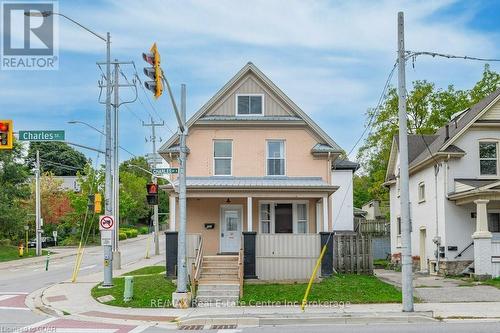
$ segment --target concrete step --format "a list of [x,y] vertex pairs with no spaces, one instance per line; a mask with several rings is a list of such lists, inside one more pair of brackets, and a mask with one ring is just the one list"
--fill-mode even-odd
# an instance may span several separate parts
[[216,281],[210,282],[212,281],[208,280],[203,281],[203,280],[199,282],[198,289],[200,291],[208,291],[223,290],[227,291],[229,290],[233,291],[235,290],[239,292],[239,284],[238,282],[232,283],[221,283],[220,281]]
[[230,274],[238,274],[239,270],[237,267],[203,267],[202,270],[202,272],[207,273],[216,273],[225,274],[223,273]]
[[232,302],[236,302],[239,300],[239,296],[219,296],[215,297],[209,296],[197,296],[196,298],[197,302],[219,302],[223,303]]
[[230,297],[228,296],[235,297],[239,297],[239,290],[235,289],[236,290],[198,290],[197,293],[197,297]]

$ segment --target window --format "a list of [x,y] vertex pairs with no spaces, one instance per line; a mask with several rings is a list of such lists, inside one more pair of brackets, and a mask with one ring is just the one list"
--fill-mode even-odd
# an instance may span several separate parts
[[426,183],[422,182],[418,184],[418,199],[419,203],[425,201],[425,184]]
[[497,175],[497,142],[480,142],[479,145],[480,169],[480,175]]
[[214,175],[222,175],[227,176],[232,174],[232,140],[214,140]]
[[261,233],[270,233],[271,229],[271,205],[269,204],[261,204],[260,207],[260,217],[261,229]]
[[305,204],[297,204],[297,233],[307,233],[307,205]]
[[267,142],[267,175],[272,176],[276,175],[279,176],[285,176],[285,160],[284,141],[280,140],[273,140]]
[[236,95],[237,101],[237,115],[263,115],[263,95]]
[[500,232],[500,213],[488,213],[488,230],[491,232],[497,233]]
[[400,236],[401,234],[401,217],[397,217],[397,235]]

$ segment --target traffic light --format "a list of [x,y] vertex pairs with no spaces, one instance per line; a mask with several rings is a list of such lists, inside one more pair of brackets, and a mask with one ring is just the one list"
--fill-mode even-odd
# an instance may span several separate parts
[[12,149],[13,147],[13,124],[12,120],[0,120],[0,149]]
[[100,193],[96,193],[94,197],[94,213],[101,213],[102,209],[102,197]]
[[158,185],[154,183],[148,183],[147,185],[146,183],[147,195],[147,201],[149,205],[158,205]]
[[155,99],[161,96],[163,91],[162,74],[160,63],[160,55],[157,48],[156,43],[154,43],[150,50],[150,53],[143,53],[143,59],[154,67],[145,67],[144,70],[145,75],[154,80],[152,81],[145,81],[144,84],[146,88],[154,93]]
[[95,207],[95,195],[88,195],[88,198],[87,207],[89,211],[94,211]]

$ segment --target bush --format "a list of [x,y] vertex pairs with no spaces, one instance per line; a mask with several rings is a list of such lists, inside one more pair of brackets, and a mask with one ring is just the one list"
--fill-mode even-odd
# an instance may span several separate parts
[[9,239],[1,239],[0,242],[0,246],[10,246],[11,244],[11,240]]
[[126,234],[127,238],[132,238],[137,237],[138,233],[139,233],[137,229],[131,228],[121,228],[120,232],[124,232]]
[[148,234],[149,232],[149,227],[143,226],[145,227],[140,227],[138,230],[139,234],[143,235],[144,234]]
[[126,233],[122,231],[123,232],[119,232],[119,240],[125,240],[127,239],[127,235]]

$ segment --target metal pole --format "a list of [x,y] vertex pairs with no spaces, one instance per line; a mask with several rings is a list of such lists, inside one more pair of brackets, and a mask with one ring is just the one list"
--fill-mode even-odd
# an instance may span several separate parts
[[[160,254],[159,243],[159,222],[158,209],[158,205],[154,205],[153,208],[154,216],[153,214],[154,222],[154,229],[155,251],[155,255],[159,255]],[[153,156],[153,164],[152,162],[153,169],[156,168],[157,163],[156,158],[156,138],[155,125],[153,125],[152,128],[152,134]],[[157,184],[157,178],[153,176],[153,183]],[[154,124],[154,122],[152,118],[151,119],[152,124]]]
[[414,312],[413,299],[412,270],[411,241],[410,218],[409,193],[408,147],[407,130],[406,88],[405,73],[404,24],[404,12],[398,12],[398,69],[399,121],[399,140],[400,162],[400,202],[401,206],[402,244],[402,286],[403,312]]
[[186,129],[185,125],[186,105],[186,88],[185,84],[181,84],[181,115],[180,138],[180,157],[179,162],[180,166],[179,171],[179,214],[180,220],[178,238],[178,267],[177,288],[177,292],[182,293],[187,292],[187,278],[186,255],[186,178]]
[[42,235],[41,222],[41,214],[40,181],[40,159],[39,152],[37,149],[36,154],[36,158],[35,181],[35,205],[36,227],[36,256],[40,256],[42,254],[41,233]]
[[119,226],[120,222],[119,207],[119,64],[117,59],[115,59],[114,70],[114,115],[113,138],[113,167],[114,171],[113,176],[113,214],[115,222],[115,227],[113,241],[113,269],[121,269],[121,255],[119,249]]
[[[105,167],[105,215],[112,215],[112,176],[111,169],[112,165],[111,156],[111,99],[111,69],[110,38],[110,34],[108,31],[106,41],[106,107],[105,122],[106,132]],[[108,245],[104,245],[104,259],[103,263],[104,277],[103,286],[112,286],[112,246]]]

